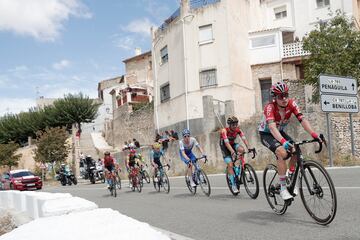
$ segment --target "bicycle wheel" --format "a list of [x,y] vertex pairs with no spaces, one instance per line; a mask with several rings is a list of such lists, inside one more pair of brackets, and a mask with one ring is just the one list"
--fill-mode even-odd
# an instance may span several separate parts
[[152,176],[152,179],[155,190],[158,192],[160,191],[160,187],[159,178],[156,176]]
[[245,189],[248,194],[252,199],[256,199],[258,197],[259,193],[259,185],[257,175],[254,169],[250,164],[246,163],[243,170],[242,177],[243,183],[245,187]]
[[116,187],[120,190],[122,188],[121,183],[121,179],[119,175],[118,174],[117,172],[115,176],[116,180]]
[[139,175],[138,175],[134,178],[136,178],[136,188],[139,193],[142,191],[142,185],[143,185],[141,180],[141,176]]
[[[238,195],[240,191],[236,192],[234,192],[232,188],[232,184],[227,172],[226,173],[226,179],[227,185],[231,193],[235,196],[236,196]],[[237,187],[239,191],[239,186],[237,183]],[[236,179],[235,180],[236,182]]]
[[287,209],[287,203],[281,198],[280,193],[280,186],[277,168],[274,164],[268,164],[264,170],[263,177],[263,184],[264,188],[265,196],[270,206],[276,214],[281,215],[285,213]]
[[145,180],[149,185],[150,181],[150,178],[149,173],[145,170],[144,169],[142,175],[143,173],[143,179],[145,179]]
[[191,187],[190,181],[187,175],[185,175],[185,181],[188,188],[190,192],[190,193],[195,194],[196,194],[196,187]]
[[112,187],[113,196],[116,197],[117,197],[117,181],[115,177],[112,182],[111,189]]
[[[326,225],[332,222],[336,214],[337,206],[337,199],[334,185],[331,178],[328,173],[323,166],[316,162],[311,160],[304,162],[304,176],[300,175],[300,182],[299,189],[301,198],[305,208],[310,215],[317,223],[322,225]],[[308,184],[307,186],[306,181]]]
[[205,195],[210,196],[211,192],[211,188],[209,180],[206,174],[203,170],[199,170],[198,173],[198,181],[202,190]]
[[162,177],[161,182],[165,192],[168,193],[170,192],[170,186],[169,179],[166,173],[164,172]]

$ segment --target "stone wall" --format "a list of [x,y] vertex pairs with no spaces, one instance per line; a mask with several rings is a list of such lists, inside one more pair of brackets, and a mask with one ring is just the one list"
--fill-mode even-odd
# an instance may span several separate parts
[[115,109],[114,119],[111,124],[109,124],[106,132],[105,133],[105,138],[109,144],[113,145],[117,149],[121,149],[125,141],[131,140],[135,138],[143,145],[152,144],[155,136],[153,110],[148,107],[137,111],[131,112],[131,106],[127,104]]

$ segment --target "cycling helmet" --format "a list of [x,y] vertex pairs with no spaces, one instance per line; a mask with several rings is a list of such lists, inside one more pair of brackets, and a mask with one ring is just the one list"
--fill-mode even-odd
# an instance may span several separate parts
[[105,155],[110,155],[110,152],[109,151],[105,151],[104,154]]
[[227,123],[228,125],[233,124],[237,124],[238,122],[238,118],[235,116],[231,116],[227,119]]
[[282,82],[278,82],[272,85],[270,90],[272,98],[273,97],[275,97],[282,94],[287,94],[289,90],[288,86],[284,82],[280,81]]
[[188,129],[184,129],[182,132],[182,136],[190,136],[191,134],[190,135],[190,130]]
[[154,143],[153,146],[154,149],[160,149],[161,148],[161,144],[159,143]]

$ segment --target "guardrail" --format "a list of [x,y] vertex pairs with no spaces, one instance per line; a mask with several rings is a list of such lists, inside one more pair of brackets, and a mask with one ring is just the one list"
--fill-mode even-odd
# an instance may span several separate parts
[[8,191],[0,191],[0,206],[4,208],[13,209],[20,212],[25,212],[27,216],[31,217],[33,219],[41,218],[42,217],[57,216],[73,212],[77,212],[91,210],[98,208],[96,204],[90,201],[78,197],[74,197],[68,193],[58,193],[36,192],[23,192],[10,190]]

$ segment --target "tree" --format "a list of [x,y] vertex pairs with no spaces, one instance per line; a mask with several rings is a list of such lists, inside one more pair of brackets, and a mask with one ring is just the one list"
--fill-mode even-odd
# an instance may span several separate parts
[[96,103],[95,101],[91,99],[87,96],[85,96],[81,93],[75,95],[69,94],[64,97],[64,99],[60,99],[54,102],[55,111],[56,113],[54,114],[59,122],[64,126],[69,125],[76,124],[80,132],[81,130],[81,123],[87,123],[91,122],[96,118],[98,110],[100,103]]
[[320,22],[315,30],[311,31],[304,39],[303,48],[311,54],[309,57],[304,59],[304,79],[304,83],[313,86],[313,95],[312,102],[319,102],[319,93],[318,78],[319,74],[327,74],[343,76],[350,76],[356,78],[359,84],[360,74],[360,32],[355,27],[354,23],[338,10],[335,16],[327,22]]
[[48,163],[65,161],[68,156],[70,147],[67,143],[68,134],[65,128],[55,127],[57,128],[46,128],[45,131],[37,131],[37,149],[35,149],[35,161],[43,163],[47,162]]
[[18,162],[20,159],[22,155],[20,154],[15,154],[16,151],[19,147],[19,145],[15,143],[10,143],[6,144],[0,144],[0,166],[8,166],[10,171],[13,166],[18,166]]

